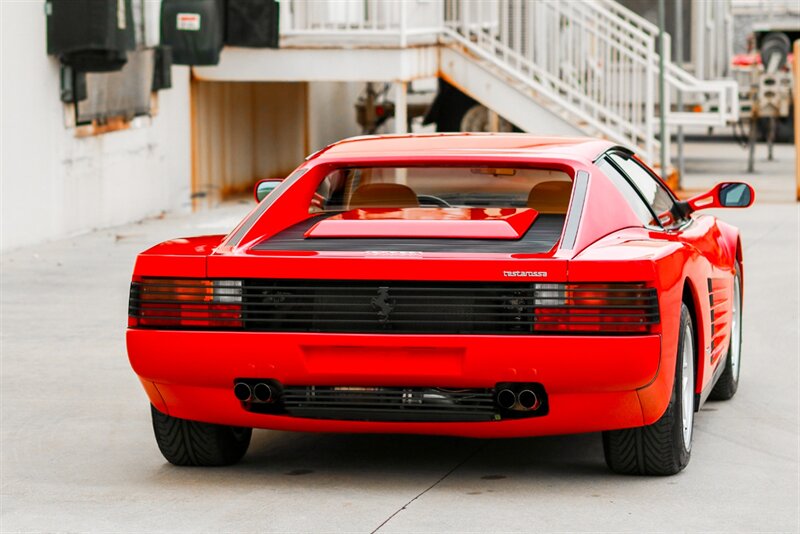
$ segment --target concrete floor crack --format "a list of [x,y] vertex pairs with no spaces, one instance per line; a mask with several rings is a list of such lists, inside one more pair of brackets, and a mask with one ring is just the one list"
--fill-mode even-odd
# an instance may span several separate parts
[[467,455],[453,467],[437,480],[406,503],[387,518],[370,533],[375,534],[387,524],[396,516],[418,499],[438,485],[458,469],[464,465],[486,446],[486,442],[482,443]]

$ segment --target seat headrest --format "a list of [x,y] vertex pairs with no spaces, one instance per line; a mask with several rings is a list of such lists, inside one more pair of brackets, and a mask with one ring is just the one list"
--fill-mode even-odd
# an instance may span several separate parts
[[362,184],[352,195],[349,204],[349,208],[388,207],[398,208],[419,207],[419,202],[417,196],[412,189],[407,186],[401,184],[387,183]]
[[545,181],[534,186],[531,190],[528,197],[527,205],[542,214],[566,214],[568,208],[572,187],[572,182],[564,181]]

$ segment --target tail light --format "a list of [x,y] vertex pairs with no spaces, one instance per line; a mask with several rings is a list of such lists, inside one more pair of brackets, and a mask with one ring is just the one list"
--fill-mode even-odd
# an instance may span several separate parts
[[213,328],[240,328],[242,324],[242,280],[171,279],[161,278],[144,278],[131,284],[129,311],[129,326],[141,326]]
[[613,283],[547,284],[535,284],[534,313],[533,332],[644,333],[657,331],[659,322],[658,299],[655,288],[646,287],[644,283]]
[[[242,280],[214,279],[141,278],[132,281],[129,308],[129,326],[174,329],[257,329],[267,331],[305,331],[316,320],[315,307],[325,305],[323,319],[330,319],[331,310],[341,310],[335,324],[340,325],[352,316],[353,302],[374,297],[359,293],[339,307],[336,300],[323,301],[312,292],[302,292],[294,297],[300,304],[284,301],[293,294],[289,288],[285,294],[276,291],[273,282],[258,281],[255,286],[250,282],[246,289]],[[525,297],[514,297],[514,313],[520,317],[514,329],[502,333],[519,334],[630,334],[654,333],[660,331],[658,297],[656,289],[643,283],[537,283],[532,285],[525,284]],[[381,317],[375,313],[373,324],[362,314],[354,316],[353,321],[361,330],[373,332]],[[500,308],[500,316],[490,316],[488,320],[508,322],[507,306]],[[433,288],[427,306],[435,306],[441,299]],[[485,314],[487,306],[482,303],[479,311]],[[413,299],[412,306],[426,306]],[[476,325],[483,316],[475,315]],[[244,299],[245,289],[251,297]],[[450,332],[442,327],[443,334]]]

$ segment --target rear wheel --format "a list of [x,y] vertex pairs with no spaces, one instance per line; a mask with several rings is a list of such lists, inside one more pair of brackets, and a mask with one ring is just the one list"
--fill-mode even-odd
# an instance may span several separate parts
[[734,396],[738,388],[741,360],[742,326],[741,271],[737,261],[735,268],[736,272],[734,280],[733,298],[731,312],[731,338],[723,372],[709,395],[710,400],[729,400]]
[[152,421],[157,444],[162,454],[170,463],[181,466],[222,466],[234,464],[242,458],[247,450],[251,439],[252,429],[191,421],[170,416],[159,411],[151,405]]
[[682,303],[681,308],[679,339],[674,384],[669,404],[663,416],[653,424],[642,427],[603,432],[603,443],[606,462],[610,469],[620,474],[653,475],[673,475],[682,470],[690,461],[694,414],[695,355],[693,327],[691,316],[686,305]]

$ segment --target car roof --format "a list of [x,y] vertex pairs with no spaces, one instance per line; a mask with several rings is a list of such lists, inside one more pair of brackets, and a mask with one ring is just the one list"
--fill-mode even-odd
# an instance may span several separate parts
[[566,137],[549,137],[526,134],[466,133],[439,133],[435,134],[422,134],[367,136],[350,138],[337,142],[314,154],[308,158],[343,159],[371,158],[376,156],[406,158],[411,155],[423,157],[448,156],[460,155],[465,157],[509,156],[560,157],[577,158],[591,161],[616,144],[606,140],[583,137],[572,138]]

